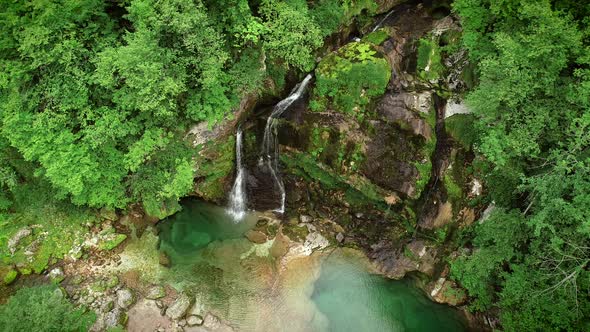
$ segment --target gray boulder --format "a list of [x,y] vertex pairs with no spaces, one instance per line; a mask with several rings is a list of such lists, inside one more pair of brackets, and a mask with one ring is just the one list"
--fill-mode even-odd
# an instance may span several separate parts
[[133,294],[131,290],[126,288],[122,288],[124,289],[121,289],[116,292],[117,298],[117,305],[122,308],[125,309],[129,308],[133,303],[135,299]]
[[8,248],[11,254],[13,254],[16,252],[17,248],[16,248],[21,240],[26,237],[32,234],[32,232],[31,228],[27,227],[23,228],[22,228],[15,233],[12,238],[9,239],[8,244]]
[[155,300],[163,297],[166,296],[166,292],[164,287],[160,285],[158,285],[151,287],[148,291],[145,298]]
[[189,326],[198,326],[202,325],[204,321],[202,317],[198,315],[190,315],[187,319],[186,321]]
[[186,313],[191,304],[191,299],[185,294],[181,294],[179,298],[176,299],[174,303],[167,308],[166,312],[166,316],[172,319],[178,319],[183,317]]

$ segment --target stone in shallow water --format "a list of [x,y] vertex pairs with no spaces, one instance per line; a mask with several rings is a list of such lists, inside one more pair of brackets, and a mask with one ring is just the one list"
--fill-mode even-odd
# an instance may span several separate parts
[[169,318],[174,319],[178,319],[184,316],[191,304],[191,299],[185,294],[181,294],[179,298],[177,298],[175,302],[166,310],[166,314]]
[[165,296],[166,294],[165,288],[163,286],[159,285],[158,285],[150,288],[147,293],[146,296],[147,299],[151,299],[153,300],[161,298]]
[[166,254],[162,252],[159,256],[159,264],[166,267],[170,267],[170,259],[167,254]]
[[249,230],[245,235],[248,239],[249,241],[257,244],[261,244],[266,242],[267,240],[267,238],[265,234],[259,231]]
[[272,257],[278,258],[283,257],[288,251],[288,247],[289,245],[288,240],[280,231],[276,236],[273,243],[272,247],[270,249],[270,253]]
[[202,325],[203,323],[203,319],[201,316],[195,315],[190,315],[187,319],[186,321],[189,326]]

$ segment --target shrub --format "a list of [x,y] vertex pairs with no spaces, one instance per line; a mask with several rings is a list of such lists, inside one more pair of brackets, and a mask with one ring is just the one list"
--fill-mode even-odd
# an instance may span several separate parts
[[20,331],[54,331],[58,332],[65,331],[87,331],[94,322],[96,318],[95,314],[84,309],[77,309],[69,302],[65,299],[61,290],[55,286],[47,285],[21,289],[13,296],[9,300],[5,305],[0,306],[0,330],[17,332]]

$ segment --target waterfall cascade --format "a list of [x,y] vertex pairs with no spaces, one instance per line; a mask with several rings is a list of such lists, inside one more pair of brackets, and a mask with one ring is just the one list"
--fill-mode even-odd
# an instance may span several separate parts
[[242,162],[242,129],[238,128],[236,135],[236,165],[237,173],[236,178],[229,196],[229,205],[227,212],[231,215],[235,222],[239,222],[245,215],[247,199],[246,200],[245,175],[245,171]]
[[374,32],[378,30],[383,24],[395,11],[393,8],[389,13],[386,14],[384,18],[380,20],[376,26],[370,31],[373,32]]
[[263,167],[266,166],[271,174],[273,181],[279,190],[281,197],[281,206],[273,211],[284,213],[285,209],[285,201],[286,195],[284,185],[280,177],[278,168],[279,152],[279,148],[277,134],[277,123],[276,119],[282,115],[292,104],[302,96],[307,86],[312,79],[312,75],[308,74],[291,92],[289,96],[276,104],[267,120],[264,133],[261,155],[259,161],[259,166]]

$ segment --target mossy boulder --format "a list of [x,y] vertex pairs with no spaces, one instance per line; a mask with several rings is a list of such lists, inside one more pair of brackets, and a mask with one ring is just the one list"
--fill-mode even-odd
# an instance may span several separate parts
[[47,204],[40,206],[30,206],[28,210],[9,214],[0,224],[0,247],[9,250],[0,250],[0,261],[8,266],[16,266],[20,274],[41,273],[51,264],[67,255],[73,247],[80,246],[84,239],[84,235],[88,232],[87,225],[96,220],[96,211],[71,207],[65,208],[58,205]]
[[5,285],[8,285],[15,281],[18,275],[18,271],[17,271],[13,269],[9,269],[4,275],[3,277],[3,281]]
[[432,34],[418,40],[417,67],[418,77],[430,83],[437,83],[444,75],[445,68],[442,62],[442,54],[441,48],[439,45],[439,36]]
[[143,202],[143,206],[147,216],[155,220],[160,220],[172,215],[181,210],[181,207],[176,198],[170,198],[162,201],[154,199],[145,199]]
[[471,114],[455,114],[445,119],[445,126],[447,134],[451,137],[457,142],[464,148],[471,151],[473,145],[477,139],[477,132],[474,126],[475,121],[475,117]]
[[235,136],[230,136],[226,138],[214,141],[210,141],[199,146],[199,153],[196,161],[195,184],[194,188],[196,193],[203,198],[210,201],[220,202],[226,198],[226,187],[229,182],[233,174],[235,159]]
[[368,34],[362,38],[362,41],[365,42],[375,45],[380,45],[390,37],[390,35],[386,28],[382,28]]
[[371,42],[352,42],[341,48],[336,52],[324,57],[316,69],[316,83],[312,93],[312,99],[310,104],[311,110],[320,112],[331,109],[362,119],[368,116],[369,106],[374,98],[383,94],[391,76],[389,64]]
[[343,174],[332,169],[308,154],[298,151],[292,150],[281,155],[281,160],[285,165],[287,170],[290,174],[298,176],[306,181],[320,184],[324,190],[333,191],[333,195],[336,197],[342,196],[347,203],[353,206],[359,207],[368,206],[380,206],[385,210],[387,203],[386,198],[396,195],[374,184],[360,174]]
[[98,247],[101,250],[111,250],[115,248],[120,244],[127,238],[127,234],[109,234],[99,242]]

